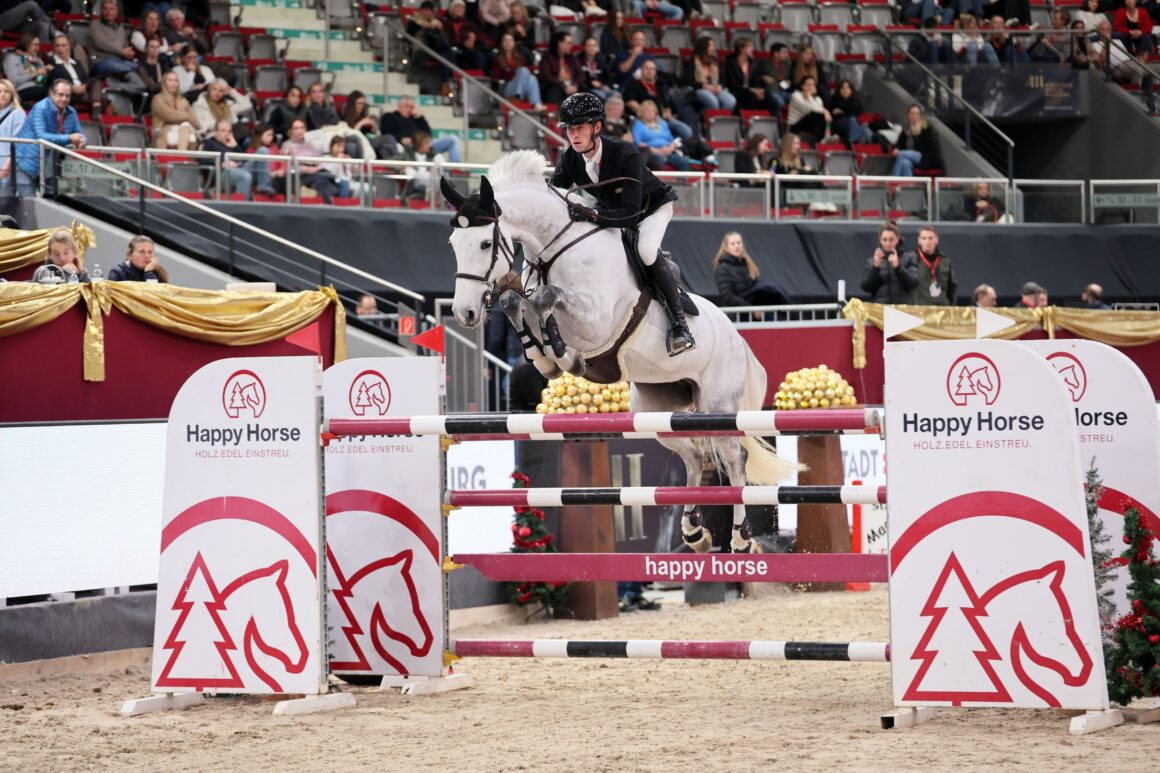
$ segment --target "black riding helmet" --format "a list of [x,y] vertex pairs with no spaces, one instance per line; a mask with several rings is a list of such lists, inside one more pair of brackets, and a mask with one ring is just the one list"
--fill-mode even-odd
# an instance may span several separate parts
[[561,129],[584,124],[593,124],[597,121],[605,120],[604,102],[594,94],[582,92],[571,95],[562,102],[559,109],[557,128]]

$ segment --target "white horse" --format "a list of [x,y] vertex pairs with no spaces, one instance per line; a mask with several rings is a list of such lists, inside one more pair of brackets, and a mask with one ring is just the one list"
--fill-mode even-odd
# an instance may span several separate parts
[[[626,380],[632,383],[632,410],[730,412],[761,409],[767,386],[766,372],[728,318],[712,302],[690,295],[699,313],[687,319],[698,346],[671,358],[664,347],[669,324],[665,311],[641,290],[628,261],[619,229],[603,229],[588,223],[571,224],[563,193],[550,187],[543,178],[547,160],[535,151],[516,151],[498,159],[481,182],[480,193],[464,197],[443,180],[443,197],[457,208],[450,239],[458,265],[452,311],[460,324],[473,329],[483,322],[487,308],[497,301],[522,338],[528,358],[547,378],[559,375],[562,369],[600,382]],[[707,458],[714,460],[733,485],[774,484],[787,478],[796,468],[758,438],[716,437],[657,441],[680,456],[686,467],[688,486],[700,485]],[[682,519],[683,538],[698,553],[711,550],[711,540],[695,507],[686,507]],[[752,537],[743,506],[734,506],[731,548],[735,553],[761,550]],[[512,270],[514,241],[522,244],[528,268],[522,285]]]

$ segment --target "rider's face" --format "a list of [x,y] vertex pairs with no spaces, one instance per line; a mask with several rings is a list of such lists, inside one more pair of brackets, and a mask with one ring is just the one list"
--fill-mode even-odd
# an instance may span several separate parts
[[588,123],[566,127],[567,137],[573,149],[577,152],[582,153],[586,153],[593,150],[593,137],[595,129],[594,125]]

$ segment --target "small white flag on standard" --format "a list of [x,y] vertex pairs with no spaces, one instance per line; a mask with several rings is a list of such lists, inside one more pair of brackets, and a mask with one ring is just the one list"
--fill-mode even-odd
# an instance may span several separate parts
[[990,312],[983,308],[976,308],[976,338],[982,339],[1016,324],[1013,319]]
[[889,339],[902,334],[923,325],[925,320],[910,314],[899,311],[890,306],[884,306],[884,322],[883,326],[885,339]]

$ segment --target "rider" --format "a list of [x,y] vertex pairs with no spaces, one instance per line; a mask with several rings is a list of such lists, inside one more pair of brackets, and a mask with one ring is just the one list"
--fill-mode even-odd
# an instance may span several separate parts
[[569,200],[569,214],[574,221],[587,221],[608,227],[639,229],[639,255],[650,280],[659,293],[672,322],[667,343],[671,356],[696,346],[682,310],[674,267],[659,259],[663,237],[673,214],[673,202],[678,199],[671,187],[657,179],[644,165],[638,149],[630,143],[614,137],[600,135],[605,119],[604,105],[600,98],[590,93],[575,93],[560,104],[558,127],[565,130],[570,144],[558,161],[551,183],[554,187],[590,186],[594,183],[622,178],[626,179],[585,189],[596,198],[597,208],[593,209]]

